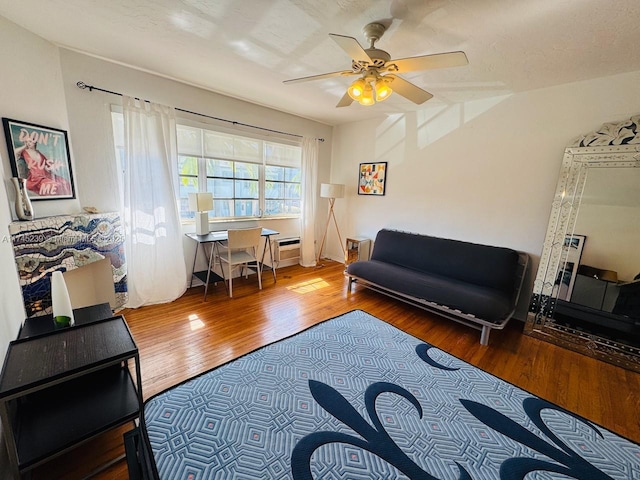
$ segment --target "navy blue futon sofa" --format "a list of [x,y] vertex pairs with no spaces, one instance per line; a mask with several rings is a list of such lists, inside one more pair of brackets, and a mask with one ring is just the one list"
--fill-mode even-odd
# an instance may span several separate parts
[[383,229],[376,236],[371,260],[355,262],[347,266],[346,274],[349,278],[349,292],[354,282],[481,330],[481,344],[487,345],[490,331],[494,329],[503,329],[514,313],[529,260],[528,254],[510,249],[393,230]]

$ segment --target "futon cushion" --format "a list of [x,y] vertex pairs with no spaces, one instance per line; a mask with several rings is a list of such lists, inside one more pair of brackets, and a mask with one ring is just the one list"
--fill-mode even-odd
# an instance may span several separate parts
[[[377,234],[371,259],[387,263],[455,281],[467,283],[506,293],[510,300],[518,284],[516,280],[519,256],[517,251],[508,248],[491,246],[398,231],[382,229]],[[399,288],[396,290],[405,291]]]
[[498,322],[505,318],[512,310],[512,297],[500,290],[485,286],[481,286],[451,278],[410,269],[385,262],[372,260],[352,263],[347,267],[347,273],[391,290],[413,297],[433,302],[469,314],[490,322]]

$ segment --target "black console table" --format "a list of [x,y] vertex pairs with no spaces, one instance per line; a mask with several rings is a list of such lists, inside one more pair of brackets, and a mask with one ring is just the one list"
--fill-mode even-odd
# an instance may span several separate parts
[[[101,304],[73,309],[74,317],[74,322],[76,326],[90,323],[101,320],[107,319],[113,317],[113,313],[109,303],[103,303]],[[18,339],[21,339],[50,333],[55,330],[53,318],[52,314],[31,317],[26,319],[18,335]]]
[[[48,332],[36,334],[10,342],[0,378],[0,414],[12,472],[15,478],[50,459],[101,433],[138,418],[142,407],[141,375],[138,349],[123,316],[115,316]],[[135,383],[127,364],[132,358],[135,364]]]

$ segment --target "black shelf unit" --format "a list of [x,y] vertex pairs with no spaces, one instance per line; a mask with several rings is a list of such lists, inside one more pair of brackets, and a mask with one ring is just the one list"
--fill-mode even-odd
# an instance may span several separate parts
[[152,454],[149,447],[145,441],[140,427],[138,427],[124,434],[124,441],[128,471],[130,480],[158,480],[159,478]]
[[19,464],[24,470],[52,456],[63,452],[79,443],[103,432],[138,418],[139,410],[136,390],[128,370],[119,366],[114,366],[34,393],[18,399],[16,422],[14,428]]
[[[138,349],[123,316],[114,317],[17,340],[10,343],[0,378],[0,412],[12,473],[15,478],[50,459],[105,431],[134,420],[140,416],[142,405],[141,379]],[[135,362],[135,382],[129,367],[129,359]]]

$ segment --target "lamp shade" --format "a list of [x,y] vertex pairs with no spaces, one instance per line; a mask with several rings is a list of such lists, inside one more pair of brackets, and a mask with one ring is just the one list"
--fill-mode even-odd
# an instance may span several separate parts
[[386,99],[391,95],[392,91],[389,85],[389,80],[381,77],[375,83],[375,87],[376,99],[377,103]]
[[203,212],[213,210],[213,198],[211,193],[205,193],[189,193],[189,207],[191,211],[199,212]]
[[365,87],[366,83],[363,78],[359,78],[353,82],[347,90],[349,95],[353,100],[358,101],[360,100],[364,92]]
[[344,197],[345,189],[345,185],[341,184],[326,184],[321,184],[321,189],[320,196],[323,198],[340,198]]
[[363,94],[357,101],[362,105],[368,106],[375,104],[375,93],[373,88],[371,84],[367,83],[364,88]]

